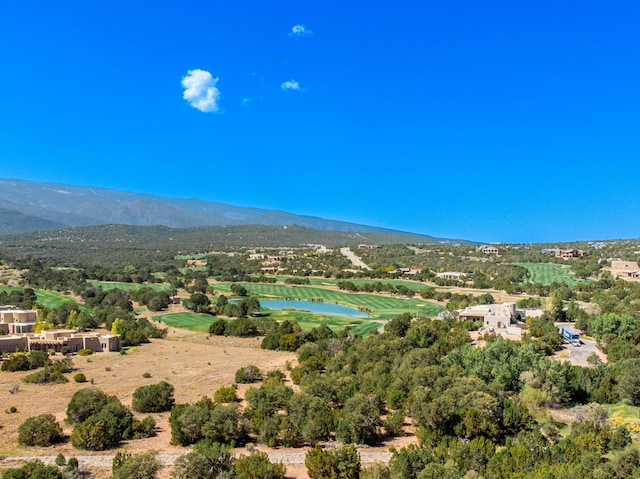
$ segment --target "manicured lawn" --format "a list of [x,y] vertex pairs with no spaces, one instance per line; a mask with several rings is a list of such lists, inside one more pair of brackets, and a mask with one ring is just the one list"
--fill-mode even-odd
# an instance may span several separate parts
[[101,287],[105,291],[113,289],[120,289],[129,291],[132,290],[138,290],[142,288],[149,287],[156,291],[169,291],[171,288],[171,286],[167,284],[147,283],[137,284],[139,283],[125,283],[117,282],[95,281],[89,281],[92,285]]
[[346,326],[350,326],[352,331],[357,334],[364,336],[368,336],[371,332],[380,328],[383,324],[367,319],[350,318],[322,315],[313,313],[298,311],[274,311],[269,314],[269,317],[277,321],[292,320],[297,321],[301,328],[308,331],[323,324],[327,326],[334,331],[343,330]]
[[544,285],[548,285],[554,282],[564,283],[573,289],[580,280],[570,271],[569,267],[552,263],[515,263],[519,266],[525,267],[529,272],[531,282],[539,283]]
[[[385,284],[389,283],[395,286],[404,286],[410,289],[417,291],[430,288],[431,286],[420,282],[396,279],[382,279],[378,280],[356,279],[348,279],[340,280],[329,278],[321,278],[313,277],[309,278],[311,285],[326,286],[331,286],[335,285],[340,281],[348,281],[353,283],[358,286],[365,284],[374,284],[378,282]],[[284,276],[283,281],[287,278]]]
[[[303,329],[308,331],[323,324],[335,331],[342,330],[347,326],[351,327],[353,332],[363,336],[367,336],[373,331],[381,327],[380,323],[364,319],[349,318],[321,315],[307,312],[297,311],[274,311],[267,313],[269,317],[277,321],[294,320],[298,322]],[[169,326],[194,331],[208,333],[210,324],[218,319],[209,315],[190,312],[177,313],[154,316],[153,319],[161,322]],[[222,318],[229,321],[234,319]]]
[[[432,317],[444,309],[443,306],[420,299],[409,299],[362,293],[351,293],[307,286],[289,286],[278,284],[248,283],[241,283],[245,288],[259,299],[271,299],[284,298],[308,300],[313,299],[320,299],[325,302],[329,302],[349,306],[367,308],[371,313],[371,318],[389,320],[399,314],[410,312],[414,314],[421,314]],[[210,285],[216,290],[226,293],[230,292],[230,283],[214,283]]]
[[205,314],[190,312],[180,312],[182,313],[162,314],[164,315],[153,316],[154,320],[160,321],[169,326],[193,331],[209,333],[209,327],[216,319],[215,317]]
[[[47,308],[56,308],[65,303],[76,303],[73,299],[60,293],[52,291],[48,291],[36,289],[35,291],[37,298],[38,303]],[[0,287],[0,291],[4,291],[9,292],[15,290],[21,290],[25,288],[5,286]]]

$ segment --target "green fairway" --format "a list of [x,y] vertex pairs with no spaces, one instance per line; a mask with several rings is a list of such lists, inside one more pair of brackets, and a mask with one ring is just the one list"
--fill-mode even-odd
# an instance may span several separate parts
[[[335,331],[341,330],[349,326],[354,333],[364,336],[368,336],[373,331],[381,327],[380,323],[366,319],[347,318],[322,315],[312,313],[297,311],[275,311],[267,313],[269,317],[277,321],[292,320],[297,321],[301,328],[308,331],[323,324]],[[218,318],[209,315],[190,312],[176,313],[153,316],[153,320],[160,321],[168,326],[199,332],[208,332],[210,324]],[[222,318],[229,321],[234,319]]]
[[169,291],[171,288],[171,286],[167,284],[147,283],[126,283],[118,282],[96,281],[89,281],[93,285],[99,287],[104,291],[108,291],[112,289],[120,289],[128,291],[141,289],[147,287],[151,288],[156,291]]
[[324,315],[299,311],[274,311],[269,314],[269,317],[278,321],[291,320],[295,320],[304,330],[308,331],[323,324],[335,331],[341,330],[349,326],[354,333],[363,336],[368,336],[371,332],[380,328],[383,324],[367,319],[348,318]]
[[516,265],[524,267],[529,271],[530,277],[529,281],[542,284],[546,286],[554,282],[563,283],[572,288],[580,281],[570,270],[569,266],[560,265],[552,263],[516,263]]
[[[362,293],[351,293],[307,286],[289,286],[278,284],[248,283],[241,283],[249,292],[260,299],[286,299],[319,300],[348,306],[365,308],[369,310],[372,318],[389,320],[399,314],[407,312],[414,314],[420,314],[433,317],[445,308],[441,306],[421,299],[410,299]],[[211,285],[215,290],[230,293],[230,283],[215,283]]]
[[[76,303],[73,299],[60,293],[52,291],[48,291],[36,289],[34,290],[37,297],[37,303],[47,308],[56,308],[65,303]],[[15,290],[22,290],[25,288],[16,287],[4,286],[0,287],[0,291],[4,291],[9,292]]]
[[[348,281],[358,286],[365,284],[374,284],[378,282],[385,284],[389,283],[395,286],[403,286],[417,291],[430,288],[431,286],[417,281],[413,281],[396,279],[366,280],[368,279],[347,279],[341,280],[330,278],[325,278],[311,277],[309,278],[311,285],[324,286],[334,286],[341,281]],[[278,277],[278,281],[283,281],[288,277]]]
[[205,314],[190,312],[182,312],[180,313],[166,314],[155,316],[153,316],[153,320],[160,321],[168,326],[200,332],[209,333],[209,326],[215,321],[215,317]]

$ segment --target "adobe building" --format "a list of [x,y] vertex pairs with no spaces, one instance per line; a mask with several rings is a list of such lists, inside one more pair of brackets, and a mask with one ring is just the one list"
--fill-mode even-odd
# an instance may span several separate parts
[[75,330],[44,330],[35,334],[35,326],[39,318],[40,311],[36,310],[20,310],[12,306],[0,306],[0,330],[3,334],[0,338],[0,352],[52,350],[60,352],[63,346],[69,346],[72,352],[76,352],[82,349],[89,349],[95,352],[120,351],[120,335],[108,334],[103,334],[95,332],[79,332]]
[[95,332],[90,332],[80,333],[74,330],[45,330],[39,333],[15,334],[0,336],[0,351],[5,352],[28,351],[47,351],[52,350],[60,353],[64,346],[68,346],[72,352],[77,352],[82,349],[88,349],[94,352],[115,352],[119,351],[121,347],[120,336],[113,334],[103,334]]
[[19,310],[12,306],[0,306],[0,329],[5,334],[22,334],[32,332],[39,317],[39,310]]

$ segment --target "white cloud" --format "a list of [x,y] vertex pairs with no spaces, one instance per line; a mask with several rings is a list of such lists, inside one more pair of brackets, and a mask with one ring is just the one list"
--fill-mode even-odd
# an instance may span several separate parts
[[303,91],[303,89],[301,88],[299,83],[295,80],[291,79],[291,80],[286,81],[281,84],[281,89],[286,91],[290,90],[299,91]]
[[300,24],[293,26],[291,31],[289,34],[290,37],[298,37],[309,36],[313,34],[313,32],[303,24]]
[[182,79],[181,84],[184,88],[183,97],[192,107],[204,112],[217,112],[219,109],[218,102],[220,98],[220,92],[216,85],[218,78],[213,78],[210,72],[198,68],[193,70],[188,70],[187,75]]

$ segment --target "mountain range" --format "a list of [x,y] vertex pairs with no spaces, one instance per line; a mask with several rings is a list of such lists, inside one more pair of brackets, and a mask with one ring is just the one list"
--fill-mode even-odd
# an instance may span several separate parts
[[[74,186],[9,179],[0,179],[0,234],[4,235],[62,228],[116,224],[138,226],[165,226],[171,228],[188,228],[208,226],[230,226],[253,225],[278,226],[293,225],[319,230],[361,233],[380,233],[397,234],[402,232],[378,227],[294,214],[282,211],[236,206],[197,199],[179,199],[99,188]],[[425,243],[434,243],[441,239],[425,235],[412,235],[420,238]]]

